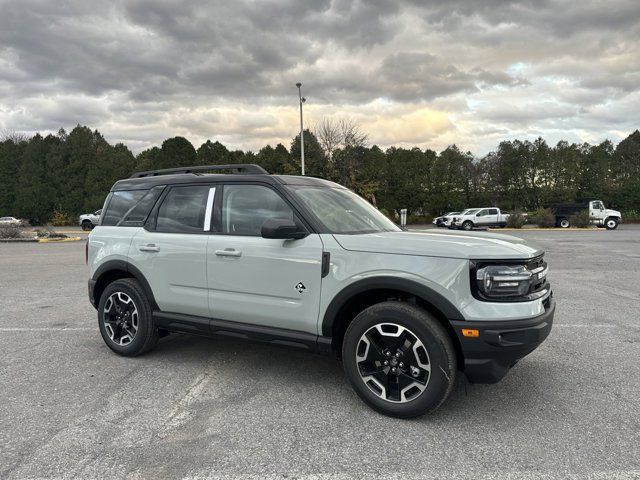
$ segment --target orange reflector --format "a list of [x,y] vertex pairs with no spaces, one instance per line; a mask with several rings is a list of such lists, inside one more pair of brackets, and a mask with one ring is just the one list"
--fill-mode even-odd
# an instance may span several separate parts
[[461,329],[463,337],[467,337],[475,338],[479,337],[479,330],[475,329]]

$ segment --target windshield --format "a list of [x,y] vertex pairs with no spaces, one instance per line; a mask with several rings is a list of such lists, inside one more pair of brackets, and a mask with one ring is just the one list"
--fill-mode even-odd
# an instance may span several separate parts
[[347,189],[305,186],[290,187],[297,198],[301,200],[325,227],[333,233],[346,234],[369,233],[401,230],[395,224],[364,199]]
[[463,210],[462,215],[469,215],[474,214],[480,210],[481,209],[468,209],[464,211]]

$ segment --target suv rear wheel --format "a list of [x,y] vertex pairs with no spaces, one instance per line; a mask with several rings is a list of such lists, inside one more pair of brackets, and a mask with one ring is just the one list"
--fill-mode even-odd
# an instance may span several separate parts
[[100,332],[106,344],[115,352],[124,356],[137,356],[150,350],[157,344],[159,336],[151,314],[152,310],[144,292],[137,280],[128,278],[115,281],[107,286],[101,296],[98,308],[98,320]]
[[451,341],[445,330],[432,315],[417,306],[395,301],[373,305],[361,312],[349,326],[344,338],[342,356],[345,372],[353,388],[363,401],[376,410],[387,415],[403,418],[410,418],[434,411],[446,400],[455,383],[457,368],[455,351]]

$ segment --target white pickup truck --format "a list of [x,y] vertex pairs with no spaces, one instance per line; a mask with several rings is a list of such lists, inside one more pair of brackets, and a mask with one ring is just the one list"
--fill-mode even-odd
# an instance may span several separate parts
[[460,214],[453,217],[450,228],[456,229],[471,230],[477,227],[505,227],[509,216],[509,214],[503,214],[499,208],[491,207],[486,208],[474,208],[465,210]]

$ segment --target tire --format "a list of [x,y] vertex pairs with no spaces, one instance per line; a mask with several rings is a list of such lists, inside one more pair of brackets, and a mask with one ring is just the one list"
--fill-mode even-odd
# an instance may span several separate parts
[[136,279],[125,278],[114,281],[106,287],[101,296],[98,306],[98,321],[100,332],[104,341],[111,350],[120,355],[132,357],[140,355],[154,348],[158,341],[159,335],[152,316],[152,309],[144,291]]
[[89,231],[93,229],[93,225],[90,221],[84,220],[86,221],[83,221],[81,226],[83,231]]
[[568,228],[570,227],[570,223],[568,219],[563,217],[558,220],[558,223],[559,227],[564,228]]
[[613,217],[608,217],[605,221],[605,225],[607,230],[615,230],[618,226],[619,223],[617,218]]
[[[457,372],[456,353],[450,338],[440,323],[428,312],[414,305],[395,301],[390,301],[374,305],[361,312],[348,327],[342,346],[342,361],[347,378],[358,396],[373,409],[386,415],[401,418],[410,418],[433,412],[447,399],[455,383]],[[392,346],[403,338],[404,344]]]
[[464,222],[463,222],[462,226],[463,230],[467,231],[471,231],[474,227],[474,223],[468,220]]

